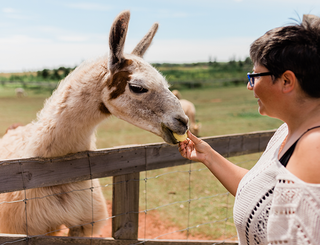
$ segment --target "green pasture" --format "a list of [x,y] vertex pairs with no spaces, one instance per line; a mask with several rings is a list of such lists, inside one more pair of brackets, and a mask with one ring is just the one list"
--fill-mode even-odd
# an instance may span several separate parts
[[[230,195],[226,191],[210,172],[200,163],[196,163],[182,166],[150,171],[141,173],[140,204],[140,210],[150,210],[146,213],[141,212],[141,220],[154,215],[159,217],[159,222],[177,227],[182,230],[191,227],[188,231],[181,231],[185,234],[201,236],[207,239],[218,239],[236,236],[232,218],[232,210],[234,198]],[[212,136],[275,129],[282,123],[278,120],[261,116],[257,110],[257,102],[252,93],[242,86],[234,86],[185,90],[180,91],[184,99],[192,101],[195,105],[197,111],[196,118],[201,125],[200,136]],[[45,90],[27,90],[28,96],[21,98],[15,96],[14,88],[0,86],[0,138],[4,134],[7,127],[14,123],[27,124],[36,118],[36,114],[42,107],[45,99],[50,96],[50,92]],[[148,132],[144,131],[114,117],[113,117],[100,124],[97,130],[97,148],[106,148],[123,145],[162,142],[161,138]],[[230,160],[248,169],[252,167],[261,154],[260,153],[231,158]],[[112,178],[106,178],[101,180],[106,198],[111,201],[112,193]],[[142,239],[144,235],[142,231],[139,235]],[[154,234],[154,238],[162,234]],[[166,204],[173,203],[171,206]]]

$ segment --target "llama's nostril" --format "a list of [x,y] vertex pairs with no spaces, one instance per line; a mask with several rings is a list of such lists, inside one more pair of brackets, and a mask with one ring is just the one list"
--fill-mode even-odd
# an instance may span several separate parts
[[177,117],[176,119],[181,125],[186,127],[187,129],[188,125],[188,117]]

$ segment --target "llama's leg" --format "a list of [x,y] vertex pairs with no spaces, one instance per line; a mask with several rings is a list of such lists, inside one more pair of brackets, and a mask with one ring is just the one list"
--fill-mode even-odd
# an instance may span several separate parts
[[56,226],[58,227],[53,227],[49,229],[47,234],[45,235],[50,236],[63,236],[67,234],[67,228],[64,226]]
[[[82,214],[80,219],[78,219],[77,224],[74,223],[69,225],[69,236],[76,236],[80,237],[87,236],[98,236],[101,229],[107,223],[106,219],[108,216],[107,208],[105,199],[102,193],[101,188],[94,188],[92,194],[91,191],[86,191],[81,198],[85,198],[87,202],[78,202],[78,210],[77,212]],[[99,181],[96,179],[92,181],[94,187],[100,186]],[[86,182],[91,185],[91,181]]]
[[[108,216],[107,212],[106,203],[100,188],[94,188],[91,193],[91,181],[87,181],[52,187],[31,189],[27,191],[27,205],[23,201],[8,203],[2,203],[0,206],[0,232],[5,233],[10,233],[36,235],[56,235],[55,231],[63,224],[70,228],[69,236],[89,236],[99,234],[100,229],[105,225]],[[5,193],[0,195],[0,202],[24,199],[24,192],[15,192],[11,193]],[[93,187],[99,187],[99,180],[93,180]],[[97,220],[104,220],[104,222],[94,222]],[[46,197],[39,199],[34,197]],[[28,219],[26,223],[26,212]],[[75,191],[77,190],[85,190],[83,191]]]
[[[2,233],[13,234],[26,234],[25,210],[25,206],[23,202],[19,202],[5,203],[5,202],[10,200],[11,197],[11,193],[5,193],[0,195],[0,202],[4,202],[0,205],[0,232]],[[17,197],[14,201],[18,200],[19,196],[19,192],[15,192],[17,193]],[[21,196],[22,199],[19,200],[21,200],[24,198]],[[15,195],[13,194],[12,194],[13,197]]]
[[[22,201],[25,197],[25,193],[20,191],[9,193],[1,194],[0,199],[1,202],[11,200],[11,202],[0,205],[0,233],[18,234],[39,235],[53,235],[59,228],[62,223],[59,223],[59,219],[50,212],[56,205],[55,205],[52,197],[38,200],[31,198],[35,196],[35,189],[27,190],[27,199],[26,203]],[[56,209],[52,213],[57,214]],[[26,220],[26,216],[28,217]]]
[[77,237],[82,237],[87,236],[85,235],[86,231],[86,230],[88,231],[89,229],[85,229],[84,230],[84,226],[80,226],[76,227],[73,227],[69,229],[69,231],[68,236]]
[[108,213],[106,200],[103,195],[102,190],[102,188],[100,188],[100,183],[98,179],[94,179],[96,180],[93,180],[94,184],[94,186],[99,187],[94,189],[94,201],[93,203],[94,217],[93,234],[94,234],[98,235],[101,231],[102,227],[104,227],[107,223]]

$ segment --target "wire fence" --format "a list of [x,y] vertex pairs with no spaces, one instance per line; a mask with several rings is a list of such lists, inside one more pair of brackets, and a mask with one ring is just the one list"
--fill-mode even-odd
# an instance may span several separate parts
[[[152,189],[148,189],[148,181],[152,180],[156,180],[168,175],[175,175],[184,173],[188,173],[189,177],[189,199],[181,200],[164,204],[151,208],[147,208],[148,198],[147,191],[144,191],[142,195],[145,200],[145,208],[137,212],[131,212],[133,213],[144,214],[146,218],[149,212],[180,204],[186,204],[188,208],[187,216],[185,218],[188,224],[187,227],[174,230],[170,232],[161,234],[154,237],[148,238],[146,234],[147,229],[147,225],[145,225],[144,237],[138,237],[143,240],[131,244],[135,245],[142,244],[152,240],[159,239],[178,233],[185,232],[186,240],[189,240],[190,230],[196,229],[202,226],[208,226],[212,224],[220,223],[220,227],[225,230],[227,221],[232,220],[232,216],[230,211],[228,211],[228,205],[226,205],[226,213],[225,218],[218,220],[214,220],[190,226],[189,219],[190,221],[190,208],[193,202],[208,199],[218,199],[223,196],[229,197],[229,192],[224,192],[192,198],[190,184],[191,186],[191,175],[196,172],[204,171],[207,172],[207,168],[191,169],[192,164],[189,164],[190,170],[179,170],[163,173],[148,177],[148,171],[145,172],[145,177],[138,180],[129,180],[129,182],[140,182],[145,184],[145,189],[152,192]],[[54,230],[48,231],[47,233],[35,235],[28,235],[28,223],[26,220],[26,231],[27,237],[8,242],[0,243],[2,244],[12,244],[23,241],[27,241],[32,238],[49,235],[54,232],[66,233],[71,228],[89,225],[94,226],[95,223],[103,221],[107,221],[116,217],[126,215],[129,213],[123,213],[111,216],[106,219],[99,219],[88,223],[84,223],[76,226],[64,227]],[[27,206],[29,201],[47,198],[53,196],[57,196],[74,192],[90,191],[92,192],[98,188],[105,188],[124,183],[123,181],[115,183],[109,183],[98,186],[93,185],[89,188],[73,190],[68,192],[62,192],[44,196],[39,196],[30,198],[26,198],[26,193],[24,199],[8,202],[0,202],[0,209],[2,204],[7,203],[7,204],[20,202]],[[234,235],[213,243],[211,244],[222,244],[226,241],[236,239],[236,235]],[[253,161],[249,161],[236,163],[238,164],[249,163]],[[161,222],[165,223],[164,218]],[[227,197],[227,202],[230,200]],[[145,218],[145,223],[147,222]]]

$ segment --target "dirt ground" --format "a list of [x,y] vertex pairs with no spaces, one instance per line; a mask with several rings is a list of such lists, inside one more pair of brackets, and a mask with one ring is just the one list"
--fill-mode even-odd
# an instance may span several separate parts
[[[145,214],[143,213],[139,214],[139,224],[138,239],[168,239],[187,240],[185,239],[194,240],[210,240],[209,238],[201,235],[197,236],[188,236],[186,231],[180,232],[174,232],[182,229],[171,223],[165,222],[160,217],[159,213],[152,211],[154,212]],[[101,237],[111,237],[111,219],[109,219],[107,225],[103,228],[102,232]],[[108,211],[110,215],[112,212],[112,208],[111,203],[108,202]],[[163,235],[167,233],[169,235]]]
[[[158,212],[154,211],[151,213],[144,214],[144,213],[139,214],[139,223],[138,238],[143,240],[144,239],[157,239],[188,240],[211,240],[210,238],[203,235],[192,236],[187,234],[187,231],[179,232],[174,232],[183,229],[180,227],[178,227],[174,224],[169,222],[162,219]],[[106,224],[101,231],[99,237],[103,237],[112,238],[111,230],[112,224],[112,219],[109,219]],[[61,236],[66,236],[68,232],[68,229],[63,229],[56,235]],[[112,212],[112,204],[108,200],[107,204],[108,208],[108,213],[111,214]]]

